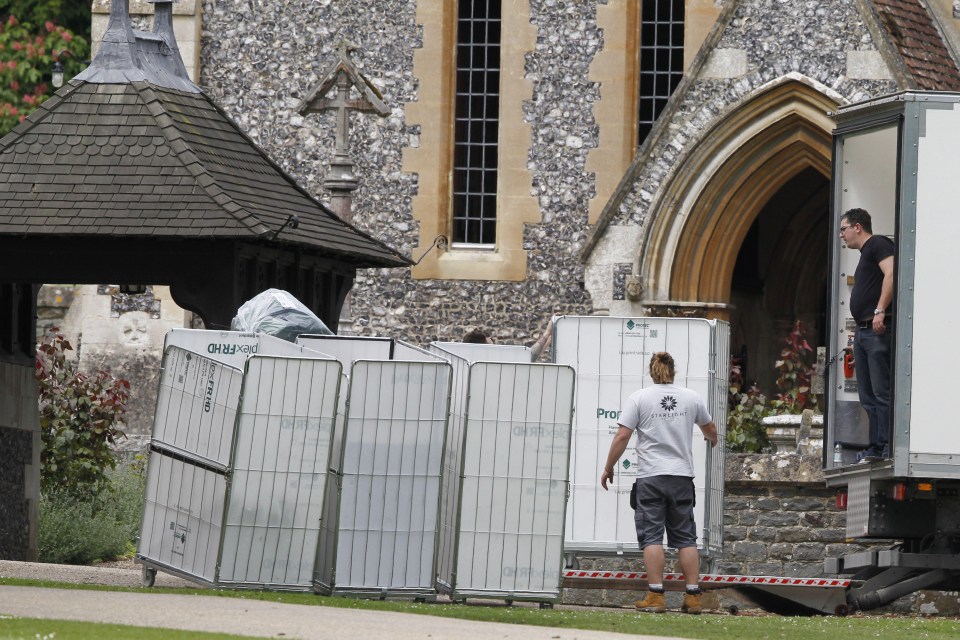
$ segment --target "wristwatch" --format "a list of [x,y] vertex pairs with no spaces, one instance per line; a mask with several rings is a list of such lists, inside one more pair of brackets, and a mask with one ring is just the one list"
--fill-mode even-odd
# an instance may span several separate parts
[[875,308],[873,312],[874,315],[883,314],[885,314],[885,310],[877,308]]

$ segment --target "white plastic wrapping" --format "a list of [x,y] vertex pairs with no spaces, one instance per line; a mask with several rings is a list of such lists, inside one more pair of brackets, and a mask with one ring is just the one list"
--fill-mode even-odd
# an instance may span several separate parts
[[252,332],[268,334],[293,343],[300,334],[333,334],[318,317],[290,293],[277,289],[267,289],[243,304],[231,322],[231,331]]

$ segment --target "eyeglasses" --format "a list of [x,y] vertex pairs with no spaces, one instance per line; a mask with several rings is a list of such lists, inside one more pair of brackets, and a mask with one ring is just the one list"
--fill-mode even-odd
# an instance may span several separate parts
[[842,234],[853,225],[848,225],[844,226],[840,226],[839,229],[840,233]]

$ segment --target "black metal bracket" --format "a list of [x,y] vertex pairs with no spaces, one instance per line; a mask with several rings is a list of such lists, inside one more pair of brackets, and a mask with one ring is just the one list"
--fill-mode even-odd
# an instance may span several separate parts
[[422,260],[436,247],[440,252],[448,247],[448,239],[443,235],[441,234],[436,236],[431,244],[418,259],[414,262],[414,266],[419,265]]
[[275,230],[270,240],[276,240],[280,232],[284,229],[288,227],[292,229],[297,229],[299,225],[299,217],[291,213],[283,224]]

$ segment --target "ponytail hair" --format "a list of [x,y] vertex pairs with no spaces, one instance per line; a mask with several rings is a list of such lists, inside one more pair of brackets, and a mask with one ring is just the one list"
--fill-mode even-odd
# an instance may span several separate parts
[[657,352],[652,355],[650,362],[650,371],[651,377],[656,384],[673,383],[675,375],[675,365],[672,356],[666,352]]

